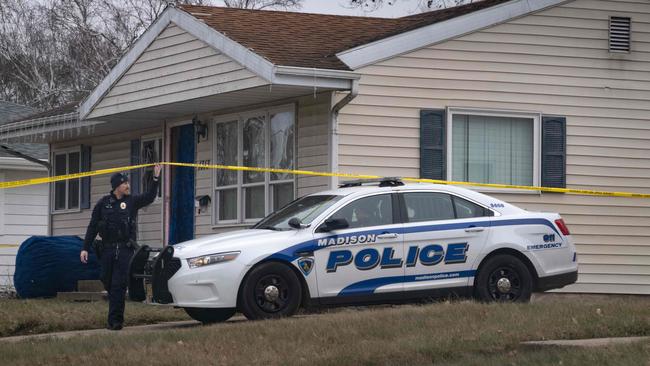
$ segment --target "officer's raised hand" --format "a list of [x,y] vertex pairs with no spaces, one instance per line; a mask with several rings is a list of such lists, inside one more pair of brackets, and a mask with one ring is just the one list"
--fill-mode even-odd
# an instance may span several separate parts
[[162,169],[162,165],[160,164],[155,164],[154,167],[154,175],[157,179],[159,177]]

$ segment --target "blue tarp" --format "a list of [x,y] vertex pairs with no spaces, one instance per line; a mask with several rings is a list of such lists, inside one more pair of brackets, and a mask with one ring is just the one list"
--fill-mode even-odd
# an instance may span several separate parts
[[88,264],[80,263],[80,252],[83,246],[83,241],[77,236],[60,236],[56,237],[42,236],[33,236],[22,243],[17,253],[14,279],[14,283],[18,296],[22,298],[51,297],[56,296],[57,292],[72,291],[76,290],[78,280],[98,280],[100,276],[100,267],[94,252],[90,250]]

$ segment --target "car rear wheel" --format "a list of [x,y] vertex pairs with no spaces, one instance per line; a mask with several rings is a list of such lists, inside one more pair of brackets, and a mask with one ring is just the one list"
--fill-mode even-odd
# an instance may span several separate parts
[[475,284],[475,293],[477,298],[482,301],[493,302],[528,302],[531,296],[533,285],[533,277],[525,264],[519,259],[511,255],[500,254],[489,258],[480,268]]
[[269,262],[256,267],[247,275],[240,294],[240,305],[242,313],[249,319],[264,319],[285,317],[293,315],[300,305],[302,296],[302,290],[300,282],[293,270],[287,266],[283,264],[275,262]]
[[220,322],[224,322],[230,318],[235,314],[236,310],[235,308],[184,308],[187,314],[192,318],[205,324],[208,324]]

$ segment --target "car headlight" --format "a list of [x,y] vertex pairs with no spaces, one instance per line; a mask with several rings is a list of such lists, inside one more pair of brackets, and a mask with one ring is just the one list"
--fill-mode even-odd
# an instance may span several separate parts
[[208,265],[230,261],[236,258],[240,253],[240,251],[233,251],[235,252],[216,253],[187,259],[188,264],[190,268],[197,268],[202,267]]

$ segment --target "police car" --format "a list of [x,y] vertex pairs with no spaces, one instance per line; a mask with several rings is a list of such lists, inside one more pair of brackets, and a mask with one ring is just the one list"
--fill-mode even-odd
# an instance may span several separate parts
[[404,184],[400,179],[385,179],[369,184],[360,181],[344,184],[340,188],[302,197],[273,213],[249,229],[204,237],[165,248],[150,260],[151,248],[143,247],[134,256],[131,267],[130,297],[140,301],[147,297],[144,284],[151,283],[151,302],[183,307],[191,317],[205,323],[224,321],[240,310],[249,320],[291,316],[301,306],[381,303],[451,295],[473,296],[483,301],[517,302],[528,301],[532,292],[558,288],[575,282],[577,278],[577,256],[568,228],[559,214],[530,212],[487,195],[459,187],[428,184]]

